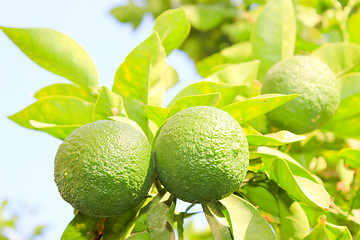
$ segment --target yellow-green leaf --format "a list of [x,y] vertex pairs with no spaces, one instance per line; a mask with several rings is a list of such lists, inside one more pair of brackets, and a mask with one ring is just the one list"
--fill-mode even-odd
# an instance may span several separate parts
[[218,71],[215,72],[211,75],[204,79],[206,80],[210,80],[212,81],[238,85],[247,84],[251,86],[257,78],[260,62],[257,60],[253,61],[236,64],[229,64],[227,65],[223,68]]
[[234,240],[263,240],[265,235],[267,240],[276,240],[277,238],[275,234],[266,220],[261,215],[255,207],[243,199],[235,195],[230,195],[230,196],[219,201],[227,208],[230,219],[231,224],[231,228],[233,235]]
[[167,86],[167,80],[164,78],[166,70],[166,55],[157,32],[153,32],[150,36],[132,51],[118,69],[115,75],[115,79],[112,91],[118,94],[123,98],[125,107],[127,111],[129,118],[137,122],[145,132],[148,137],[151,137],[151,133],[148,126],[147,118],[145,112],[145,106],[150,105],[161,106]]
[[283,159],[277,158],[263,158],[264,168],[267,172],[272,180],[276,182],[279,186],[283,188],[293,197],[297,200],[305,203],[315,207],[319,207],[324,209],[328,209],[330,204],[330,199],[329,195],[324,188],[320,185],[312,181],[307,178],[294,175],[290,169],[288,164]]
[[133,27],[136,29],[141,22],[144,14],[146,11],[146,9],[144,9],[138,6],[131,2],[128,5],[116,7],[111,10],[111,14],[118,20],[121,22],[126,23],[132,23]]
[[71,240],[75,239],[80,240],[86,240],[99,238],[100,234],[101,236],[102,229],[101,229],[104,223],[105,219],[106,218],[101,218],[89,216],[85,215],[81,213],[78,213],[68,225],[65,230],[61,238],[61,240]]
[[262,115],[272,110],[293,99],[300,95],[296,94],[289,95],[277,94],[265,94],[267,95],[262,95],[239,102],[234,103],[224,107],[221,109],[227,112],[233,117],[240,123],[245,122]]
[[189,22],[183,9],[172,9],[164,12],[156,18],[154,27],[152,31],[157,31],[164,47],[167,55],[168,55],[175,49],[180,47],[187,37],[189,35],[191,26]]
[[228,8],[224,5],[210,4],[193,4],[191,5],[187,5],[183,7],[187,15],[192,26],[197,29],[201,31],[207,31],[212,29],[216,27],[224,21],[225,19],[233,17],[235,13],[235,8]]
[[325,216],[322,216],[321,219],[311,232],[303,239],[306,240],[330,240],[327,235],[326,230],[326,220]]
[[165,70],[164,79],[166,79],[167,83],[166,86],[166,90],[168,90],[175,86],[179,81],[179,78],[177,73],[175,69],[169,65],[167,65]]
[[89,55],[78,43],[66,35],[55,30],[44,28],[14,28],[0,27],[4,32],[29,58],[42,67],[51,72],[67,79],[92,91],[97,92],[98,84],[98,75],[96,67]]
[[310,232],[310,228],[308,220],[306,215],[300,204],[294,200],[284,191],[282,191],[277,196],[278,200],[279,216],[281,228],[281,239],[288,240],[294,240],[303,239]]
[[259,207],[262,210],[271,214],[275,216],[279,216],[279,210],[278,201],[275,195],[271,190],[270,184],[275,184],[272,182],[255,182],[253,183],[247,184],[241,187],[241,191],[245,194],[247,199],[254,205]]
[[302,166],[294,159],[288,155],[276,149],[267,147],[259,147],[256,152],[256,154],[252,153],[251,152],[252,157],[255,157],[256,155],[261,156],[262,160],[267,161],[272,161],[273,158],[278,158],[284,160],[288,165],[292,173],[297,176],[302,176],[300,177],[306,178],[318,184],[320,183],[309,171]]
[[53,96],[69,96],[78,97],[84,100],[95,103],[97,98],[88,91],[81,87],[75,86],[77,85],[62,83],[58,83],[60,84],[53,84],[45,87],[41,89],[36,93],[34,95],[35,98],[39,99],[44,97]]
[[211,93],[209,94],[196,95],[186,96],[181,98],[173,104],[168,115],[168,117],[170,117],[176,113],[180,111],[190,107],[201,106],[216,106],[219,102],[221,98],[221,97],[220,93]]
[[215,202],[214,203],[202,204],[202,207],[205,215],[213,234],[215,240],[216,239],[229,240],[233,240],[229,224],[227,220],[222,211],[221,206],[219,203]]
[[360,20],[360,13],[353,13],[348,20],[348,28],[349,38],[351,42],[355,43],[360,44],[360,34],[359,30]]
[[300,141],[305,139],[306,137],[305,136],[297,135],[287,131],[283,130],[275,133],[265,134],[267,135],[255,134],[247,135],[247,138],[249,145],[268,146],[280,146],[294,142]]
[[340,42],[342,43],[327,43],[323,45],[311,53],[311,56],[315,57],[321,60],[326,63],[337,76],[340,76],[348,72],[360,64],[360,44]]
[[253,28],[251,36],[251,40],[254,57],[261,61],[260,72],[261,79],[265,75],[266,71],[274,64],[293,55],[294,54],[296,35],[296,22],[293,4],[291,0],[271,0],[267,1],[257,19]]
[[345,164],[347,164],[352,168],[359,168],[360,166],[360,150],[356,149],[346,148],[347,149],[343,149],[338,153],[339,157],[343,158],[345,162]]
[[360,93],[360,73],[356,72],[354,73],[350,73],[345,75],[338,79],[339,82],[341,86],[341,90],[340,94],[341,100],[343,100],[356,94]]
[[117,94],[111,91],[108,87],[104,86],[102,88],[99,96],[94,107],[93,117],[93,121],[102,120],[107,120],[109,116],[118,116],[127,117],[127,115],[126,111],[124,107],[122,98]]
[[[67,134],[69,130],[82,125],[92,122],[92,115],[94,107],[94,104],[76,97],[64,96],[48,96],[40,99],[19,112],[9,117],[13,121],[22,126],[27,128],[45,131],[50,128],[58,127],[56,126],[59,125],[61,136],[64,136],[63,132],[65,128]],[[54,128],[51,135],[58,137],[54,132]],[[35,122],[30,123],[30,120],[34,120]],[[63,140],[63,137],[59,138]]]
[[196,63],[196,67],[200,75],[206,77],[212,74],[225,66],[225,64],[231,64],[245,62],[251,60],[253,55],[251,46],[251,42],[240,42],[222,50],[219,52],[205,58]]
[[149,120],[153,121],[159,128],[163,123],[164,123],[167,118],[168,114],[169,114],[170,110],[169,108],[164,108],[156,106],[147,105],[146,108],[146,114]]
[[46,123],[41,122],[34,120],[30,120],[29,122],[31,126],[32,126],[37,130],[45,132],[61,140],[63,140],[67,138],[75,129],[82,126],[81,124],[75,125],[61,125]]
[[220,107],[230,104],[234,99],[237,95],[245,93],[247,89],[247,85],[233,85],[222,83],[213,82],[205,81],[199,81],[201,82],[194,83],[186,87],[179,92],[172,100],[168,105],[168,107],[172,107],[176,101],[183,97],[193,95],[197,95],[215,93],[221,93],[221,99],[217,106]]

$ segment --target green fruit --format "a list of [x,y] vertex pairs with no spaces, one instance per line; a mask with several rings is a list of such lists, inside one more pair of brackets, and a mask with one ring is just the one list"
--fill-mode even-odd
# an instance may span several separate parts
[[272,125],[278,128],[287,130],[299,134],[308,132],[320,127],[332,117],[338,106],[340,98],[336,82],[336,76],[325,63],[315,58],[308,56],[296,56],[280,62],[272,67],[267,73],[264,79],[262,90],[262,94],[270,93],[291,94],[300,94],[300,96],[277,108],[267,114],[268,119]]
[[246,137],[239,123],[226,112],[213,107],[203,106],[186,109],[177,113],[168,120],[161,129],[156,142],[154,154],[155,154],[156,170],[159,178],[161,182],[169,192],[179,199],[189,202],[196,203],[204,203],[222,199],[228,196],[239,188],[247,172],[249,161],[249,151]]
[[134,207],[145,198],[153,181],[155,169],[153,160],[151,160],[151,148],[147,139],[144,134],[129,124],[106,120],[101,120],[82,126],[71,133],[60,146],[57,152],[55,160],[55,180],[59,191],[64,200],[71,204],[74,208],[87,215],[103,217],[116,216]]

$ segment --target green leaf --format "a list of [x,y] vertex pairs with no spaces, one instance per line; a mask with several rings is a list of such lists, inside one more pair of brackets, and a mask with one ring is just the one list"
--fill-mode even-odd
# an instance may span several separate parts
[[135,225],[132,231],[132,233],[144,232],[146,231],[147,233],[147,226],[146,221],[147,217],[148,205],[147,206],[142,209],[141,208],[140,214],[136,220]]
[[267,95],[262,95],[239,102],[234,103],[224,107],[221,109],[227,112],[233,117],[240,123],[248,121],[264,114],[272,110],[293,99],[300,95],[296,94],[289,95],[277,94],[265,94]]
[[97,92],[98,82],[98,74],[95,65],[87,52],[75,41],[64,34],[52,29],[40,28],[12,28],[0,27],[9,38],[32,60],[40,66],[53,73],[61,76],[92,91]]
[[149,208],[146,223],[147,221],[148,230],[150,233],[150,239],[167,239],[171,240],[171,239],[175,240],[175,235],[174,231],[172,227],[172,223],[169,219],[169,216],[174,216],[174,209],[173,205],[174,199],[169,193],[165,193],[160,192],[154,199],[150,204]]
[[267,146],[280,146],[291,143],[303,140],[306,138],[305,136],[297,135],[287,131],[283,130],[275,133],[266,134],[266,135],[255,134],[247,135],[248,144],[250,145]]
[[168,105],[168,107],[172,107],[176,101],[183,97],[193,95],[198,95],[214,93],[220,93],[221,97],[220,101],[217,106],[220,107],[225,106],[231,103],[237,95],[244,93],[248,86],[245,85],[233,85],[222,83],[213,82],[205,81],[199,81],[201,82],[194,83],[186,87],[179,92],[172,100]]
[[206,77],[210,75],[219,70],[219,67],[223,67],[230,63],[239,63],[248,61],[252,59],[252,51],[250,42],[240,42],[222,50],[219,52],[205,58],[196,63],[196,67],[200,75]]
[[63,140],[67,138],[70,134],[72,132],[77,128],[82,126],[82,124],[74,125],[61,125],[45,123],[33,120],[30,120],[29,122],[31,126],[35,128],[36,130],[43,131],[59,139]]
[[360,108],[355,106],[360,106],[360,85],[359,87],[360,79],[360,75],[356,73],[352,74],[348,74],[341,78],[340,80],[342,84],[341,97],[342,99],[335,113],[328,123],[323,126],[323,129],[331,131],[340,137],[347,138],[360,138],[360,121],[359,123],[360,115]]
[[104,224],[105,218],[100,218],[96,217],[88,216],[79,212],[69,224],[66,228],[61,238],[61,240],[74,240],[72,239],[82,240],[97,239],[100,237]]
[[99,96],[94,107],[93,117],[93,121],[102,120],[108,120],[109,115],[110,116],[116,116],[127,117],[127,114],[123,104],[123,99],[118,95],[110,90],[107,86],[102,87],[102,88]]
[[279,210],[278,201],[273,192],[273,191],[271,183],[276,184],[272,182],[264,183],[266,182],[255,182],[253,183],[247,184],[242,187],[241,188],[242,192],[246,195],[246,197],[253,205],[257,206],[262,210],[271,214],[275,216],[279,216]]
[[246,123],[242,123],[241,126],[243,129],[245,134],[247,135],[262,134],[259,132],[251,126],[250,125]]
[[169,65],[167,65],[165,70],[164,79],[167,79],[166,90],[168,90],[175,86],[179,81],[179,78],[177,73],[175,69]]
[[320,216],[325,215],[327,219],[333,223],[339,225],[344,225],[349,227],[353,233],[359,232],[360,230],[360,224],[358,219],[351,214],[349,215],[347,212],[335,210],[336,209],[331,208],[327,211],[317,208],[310,207],[309,205],[301,204],[303,209],[306,213],[311,227],[313,228],[317,225],[320,218]]
[[124,239],[128,236],[130,236],[131,232],[135,225],[135,221],[136,221],[139,215],[141,209],[147,205],[152,199],[153,198],[146,198],[139,204],[134,208],[126,212],[119,216],[107,218],[105,224],[103,231],[102,238],[100,239],[105,240],[116,240],[116,239],[120,240]]
[[167,86],[166,79],[163,78],[166,71],[166,55],[158,34],[154,32],[128,55],[125,60],[118,69],[115,75],[115,79],[112,91],[123,97],[125,107],[127,111],[129,118],[135,121],[139,124],[149,138],[151,136],[145,112],[145,106],[150,105],[161,106]]
[[319,222],[311,232],[309,235],[304,238],[304,240],[330,240],[327,235],[326,230],[326,219],[324,215]]
[[350,73],[338,79],[339,82],[341,86],[341,90],[340,94],[341,100],[343,100],[356,94],[360,93],[360,73]]
[[351,234],[349,230],[346,226],[339,226],[326,222],[326,229],[329,240],[335,240],[339,239],[344,240],[351,240],[353,239]]
[[184,240],[184,214],[185,214],[184,212],[180,212],[180,213],[176,215],[177,228],[178,240]]
[[308,220],[306,215],[304,211],[301,207],[299,203],[295,201],[286,194],[287,193],[283,191],[278,194],[278,202],[280,219],[280,223],[281,239],[292,240],[303,239],[310,232],[310,228]]
[[119,21],[125,23],[132,23],[132,24],[135,30],[141,22],[144,14],[146,11],[146,9],[141,8],[131,2],[127,5],[114,8],[111,10],[111,14]]
[[220,205],[216,202],[212,203],[204,204],[202,204],[202,207],[205,215],[213,234],[215,240],[233,240],[229,224],[221,209],[222,206]]
[[308,204],[312,206],[319,207],[325,209],[329,209],[330,200],[329,195],[323,187],[315,182],[303,177],[294,175],[290,169],[286,161],[280,158],[261,158],[264,164],[264,168],[268,174],[270,179],[275,181],[279,186],[283,188],[293,197],[297,200]]
[[[64,136],[70,134],[72,130],[77,127],[92,122],[92,116],[94,105],[93,103],[88,102],[76,97],[60,96],[48,96],[40,99],[19,112],[8,118],[22,126],[28,128],[47,132],[52,135],[64,140]],[[30,120],[34,120],[31,123]]]
[[189,35],[191,27],[189,22],[183,9],[172,9],[164,12],[156,18],[154,26],[153,31],[157,31],[164,47],[167,55],[168,55],[175,49],[180,47],[187,37]]
[[353,13],[348,20],[348,28],[349,38],[350,42],[351,42],[355,43],[360,44],[360,33],[358,30],[358,28],[360,24],[360,13]]
[[[226,63],[226,59],[222,56],[220,52],[214,54],[204,58],[197,62],[196,63],[196,67],[198,72],[202,77],[206,77],[219,70],[217,66],[224,66]],[[216,67],[216,70],[212,70],[215,69]]]
[[229,47],[222,49],[220,53],[224,58],[227,63],[238,63],[253,60],[253,54],[251,42],[247,41],[243,42],[237,43]]
[[263,161],[272,161],[273,157],[278,158],[284,160],[287,164],[294,175],[309,179],[309,180],[314,182],[320,184],[320,183],[308,170],[303,167],[294,159],[288,155],[280,151],[273,148],[265,147],[260,147],[258,148],[257,149],[256,154],[251,153],[251,155],[252,159],[256,155],[261,157]]
[[84,100],[95,103],[96,101],[96,97],[83,88],[76,86],[72,84],[61,83],[59,84],[53,84],[45,87],[41,89],[36,93],[35,93],[34,97],[38,99],[50,96],[69,96],[78,97]]
[[205,80],[209,80],[222,83],[234,84],[238,85],[247,84],[250,86],[252,86],[257,77],[260,64],[261,63],[258,60],[236,64],[231,64],[227,65],[223,68],[218,71],[214,72],[212,75],[208,76]]
[[[310,204],[312,203],[324,209],[328,209],[330,204],[330,199],[329,195],[323,186],[312,181],[306,178],[298,176],[294,176],[294,180],[295,179],[297,184],[301,190],[301,192],[298,191],[297,187],[294,187],[294,191],[289,191],[289,188],[292,188],[291,184],[290,184],[285,187],[294,198],[297,198],[305,203]],[[284,165],[285,162],[283,162],[278,166]],[[277,168],[277,171],[279,171],[279,168]],[[311,201],[307,201],[307,199],[309,200]],[[292,180],[289,181],[292,182]],[[284,186],[286,185],[285,183]]]
[[337,136],[343,138],[349,138],[360,139],[360,115],[356,115],[351,117],[337,120],[335,121],[330,120],[324,127],[323,125],[323,129],[330,131],[336,135]]
[[334,122],[348,119],[352,117],[355,117],[359,115],[360,113],[360,108],[354,108],[354,106],[360,106],[360,92],[347,98],[341,101],[335,113],[330,121],[330,122]]
[[135,233],[130,236],[131,237],[126,238],[126,240],[153,240],[150,237],[150,233],[146,232],[141,232],[143,233],[139,232],[141,233]]
[[169,117],[168,118],[172,116],[176,113],[180,111],[190,107],[201,106],[216,106],[220,101],[221,97],[220,93],[209,93],[211,94],[192,95],[183,97],[178,100],[173,104],[167,117]]
[[293,4],[291,0],[268,0],[263,9],[259,15],[253,28],[251,36],[251,40],[254,57],[261,61],[260,72],[261,79],[265,75],[266,71],[274,64],[282,60],[293,56],[294,52],[296,36],[296,22]]
[[327,43],[323,45],[310,54],[315,57],[321,60],[326,63],[337,76],[340,76],[348,72],[360,64],[360,45],[353,43],[346,43],[343,42],[339,43]]
[[146,108],[146,114],[149,120],[150,119],[152,121],[159,127],[166,121],[167,117],[170,112],[170,109],[168,108],[164,108],[155,106],[147,105]]
[[223,5],[217,4],[195,4],[193,5],[187,5],[183,7],[192,26],[196,29],[202,31],[208,31],[216,27],[222,23],[226,18],[233,17],[235,13],[235,9],[231,8],[227,8]]
[[359,168],[360,166],[360,150],[348,148],[344,149],[343,149],[338,153],[339,157],[343,158],[345,162],[345,164],[347,164],[352,168]]
[[230,23],[228,22],[224,23],[221,27],[221,30],[225,36],[226,35],[233,42],[238,42],[247,41],[250,39],[251,31],[252,27],[254,23],[253,16],[250,17],[251,13],[247,12],[246,13],[247,17],[244,17],[240,19]]
[[230,196],[219,201],[226,207],[230,218],[231,224],[231,229],[233,234],[234,240],[263,240],[265,235],[267,240],[277,239],[276,235],[270,227],[269,223],[264,219],[255,207],[246,201],[239,197],[235,195]]
[[319,222],[318,223],[310,233],[304,240],[316,240],[320,239],[329,240],[339,240],[337,239],[346,240],[351,240],[353,239],[351,234],[349,230],[346,226],[338,226],[327,222],[326,219],[325,215],[322,215]]

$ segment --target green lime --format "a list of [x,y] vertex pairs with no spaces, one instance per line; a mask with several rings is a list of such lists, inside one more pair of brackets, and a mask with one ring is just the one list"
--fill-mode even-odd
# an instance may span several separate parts
[[298,134],[309,132],[323,125],[332,117],[338,106],[340,99],[336,81],[336,76],[327,65],[318,59],[308,56],[296,56],[280,62],[273,66],[267,73],[264,79],[262,90],[262,94],[272,93],[289,94],[300,94],[300,96],[277,108],[267,114],[269,122],[274,126],[281,129],[285,129]]
[[74,208],[87,215],[103,217],[114,216],[118,215],[134,207],[145,198],[153,181],[155,169],[153,160],[151,160],[151,147],[145,135],[128,123],[123,123],[107,120],[101,120],[83,126],[73,131],[60,146],[57,152],[55,160],[55,180],[59,191],[64,200],[71,204]]
[[161,182],[169,192],[179,199],[189,202],[196,203],[204,203],[222,199],[228,196],[239,188],[247,172],[249,161],[249,151],[246,137],[239,123],[232,117],[228,113],[214,107],[202,106],[185,109],[172,116],[164,125],[160,131],[155,146],[156,171]]

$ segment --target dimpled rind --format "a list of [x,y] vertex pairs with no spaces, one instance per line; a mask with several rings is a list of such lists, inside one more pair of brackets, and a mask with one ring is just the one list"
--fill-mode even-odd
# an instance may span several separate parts
[[285,129],[298,134],[309,132],[325,124],[334,114],[340,102],[340,98],[335,75],[327,65],[320,60],[309,56],[296,56],[280,62],[273,66],[267,73],[264,79],[262,90],[262,94],[272,93],[289,94],[300,94],[300,96],[281,106],[268,113],[267,117],[271,124],[281,129]]
[[173,116],[164,124],[157,139],[155,147],[156,171],[161,182],[170,193],[181,200],[193,203],[203,203],[210,202],[222,199],[228,196],[239,188],[245,177],[248,168],[249,160],[249,151],[246,137],[239,123],[233,118],[228,113],[214,107],[202,106],[184,109]]
[[151,158],[151,147],[145,135],[129,124],[106,120],[100,120],[83,126],[73,131],[60,146],[57,152],[55,160],[55,181],[62,198],[69,203],[76,209],[85,214],[93,216],[104,217],[115,216],[121,214],[134,207],[145,198],[150,188],[153,181],[155,169],[154,162]]

